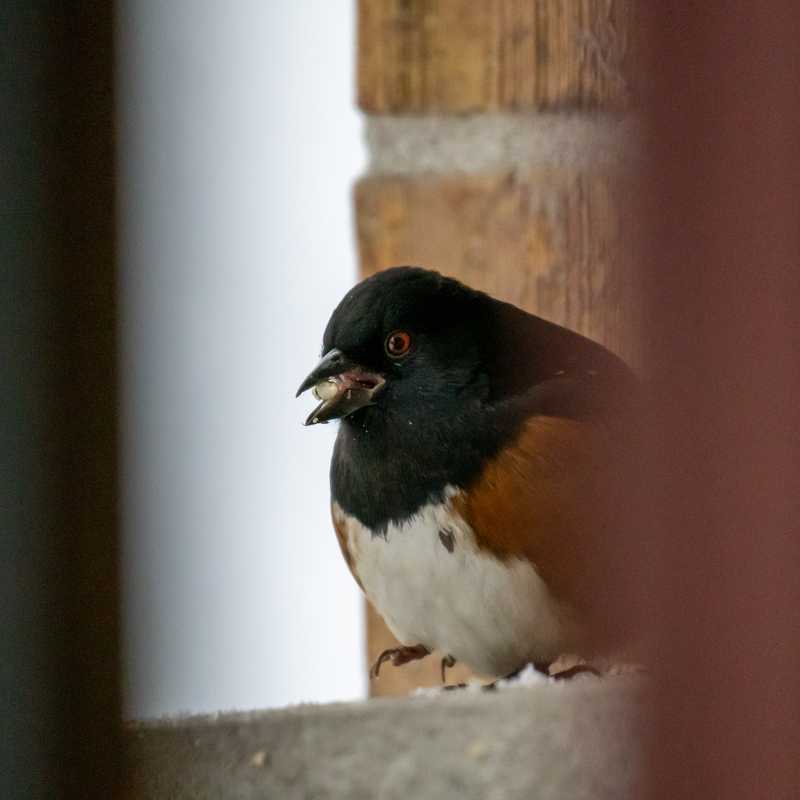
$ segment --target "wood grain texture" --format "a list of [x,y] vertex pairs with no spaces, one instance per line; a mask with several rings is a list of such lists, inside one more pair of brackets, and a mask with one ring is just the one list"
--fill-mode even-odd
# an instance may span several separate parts
[[628,105],[631,93],[626,75],[633,48],[629,31],[633,30],[634,4],[629,0],[403,0],[360,0],[358,14],[359,55],[358,62],[358,97],[360,108],[371,113],[460,112],[524,109],[591,108],[619,108]]
[[520,174],[373,177],[364,179],[356,186],[357,236],[363,277],[393,265],[412,264],[435,269],[500,298],[594,338],[637,364],[631,331],[637,322],[633,313],[634,279],[626,266],[621,195],[626,189],[621,179],[605,174],[546,169]]

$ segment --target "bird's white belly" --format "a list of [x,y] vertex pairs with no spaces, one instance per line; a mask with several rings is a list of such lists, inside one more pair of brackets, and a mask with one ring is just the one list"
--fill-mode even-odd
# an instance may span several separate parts
[[347,546],[356,572],[368,597],[395,635],[405,645],[421,644],[453,656],[484,675],[504,675],[531,661],[552,661],[573,643],[573,627],[567,610],[555,599],[530,563],[521,559],[502,561],[477,547],[472,529],[453,511],[449,501],[424,507],[404,525],[390,525],[385,535],[377,535],[334,505],[334,517],[345,526]]

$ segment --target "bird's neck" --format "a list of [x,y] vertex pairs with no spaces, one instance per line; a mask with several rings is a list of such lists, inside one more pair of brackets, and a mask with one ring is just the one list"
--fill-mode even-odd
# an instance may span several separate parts
[[450,489],[465,489],[478,475],[483,465],[515,432],[517,426],[488,424],[485,415],[492,413],[476,405],[454,417],[434,423],[422,415],[401,419],[373,412],[343,420],[338,434],[331,466],[332,499],[376,534],[384,533],[390,523],[399,523],[411,517],[425,505],[444,501]]

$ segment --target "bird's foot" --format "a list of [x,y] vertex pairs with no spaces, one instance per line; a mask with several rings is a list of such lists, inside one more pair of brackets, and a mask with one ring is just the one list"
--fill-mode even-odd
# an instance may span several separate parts
[[441,680],[444,685],[446,678],[446,669],[453,667],[456,663],[456,659],[451,655],[447,655],[442,658],[440,667],[441,669]]
[[390,660],[393,666],[401,666],[414,660],[418,660],[427,656],[430,652],[424,645],[417,645],[415,646],[403,646],[395,648],[391,648],[383,651],[376,660],[370,670],[370,678],[374,679],[378,677],[380,672],[381,666],[386,662]]

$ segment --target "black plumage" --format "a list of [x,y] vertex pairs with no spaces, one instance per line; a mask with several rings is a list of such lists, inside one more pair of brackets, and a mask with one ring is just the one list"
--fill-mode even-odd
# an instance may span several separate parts
[[[323,354],[339,351],[347,364],[386,380],[368,403],[348,412],[341,422],[331,465],[331,497],[345,511],[379,535],[391,523],[402,522],[427,503],[442,501],[445,486],[468,489],[488,460],[517,437],[525,421],[535,415],[597,420],[612,426],[631,394],[635,379],[628,368],[617,356],[593,341],[437,273],[416,267],[396,267],[370,277],[350,290],[333,313],[323,336]],[[410,334],[411,348],[402,358],[393,358],[386,350],[387,337],[397,330]]]

